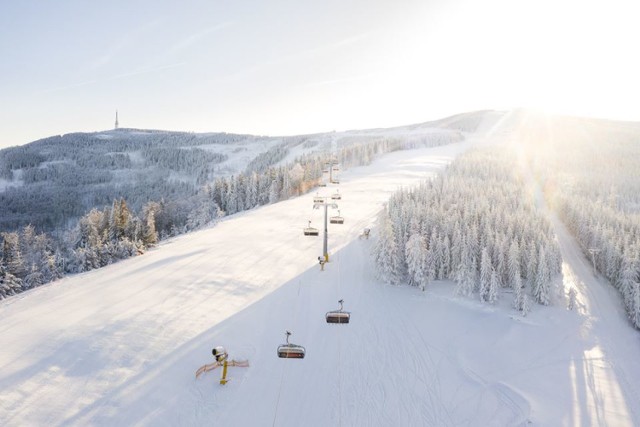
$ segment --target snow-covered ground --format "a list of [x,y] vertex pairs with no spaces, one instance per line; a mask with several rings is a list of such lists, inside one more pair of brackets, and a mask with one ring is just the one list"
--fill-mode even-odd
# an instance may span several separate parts
[[[440,147],[391,153],[366,166],[342,173],[339,204],[345,225],[330,225],[330,262],[321,272],[316,260],[322,249],[322,237],[306,237],[301,233],[309,218],[320,228],[321,211],[312,209],[312,194],[235,215],[212,228],[173,239],[144,255],[102,269],[74,276],[0,302],[0,426],[84,425],[370,426],[613,425],[640,425],[640,398],[637,381],[640,376],[640,336],[628,325],[615,292],[591,273],[588,263],[562,225],[554,219],[564,258],[564,281],[578,287],[579,310],[538,306],[524,319],[510,309],[510,295],[505,295],[496,307],[453,296],[452,283],[435,283],[423,293],[414,288],[384,286],[376,280],[369,252],[377,230],[369,240],[357,238],[364,228],[373,226],[377,211],[399,185],[409,186],[438,171],[475,141]],[[219,385],[220,371],[211,372],[197,380],[193,376],[199,366],[212,362],[211,347],[224,344],[233,359],[250,359],[250,368],[229,368],[230,383]],[[307,347],[305,360],[280,360],[275,355],[287,329],[293,331],[291,341]],[[325,311],[336,309],[341,298],[352,315],[349,325],[327,325],[324,320]],[[319,190],[322,195],[332,195],[336,186]]]

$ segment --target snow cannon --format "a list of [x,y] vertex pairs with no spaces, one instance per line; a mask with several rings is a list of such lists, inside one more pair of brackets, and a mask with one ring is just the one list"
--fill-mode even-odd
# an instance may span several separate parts
[[217,362],[222,362],[226,360],[228,358],[228,354],[223,346],[217,346],[212,349],[212,353],[214,357]]

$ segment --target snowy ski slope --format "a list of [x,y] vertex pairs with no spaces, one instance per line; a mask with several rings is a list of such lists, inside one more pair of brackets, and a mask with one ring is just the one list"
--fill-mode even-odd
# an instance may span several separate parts
[[[435,283],[424,293],[414,288],[385,286],[376,281],[369,253],[376,231],[370,240],[357,239],[363,228],[373,226],[376,214],[397,186],[409,186],[436,172],[473,143],[490,142],[496,135],[507,136],[506,118],[487,134],[490,122],[469,142],[434,148],[391,153],[364,167],[341,173],[340,208],[346,224],[329,226],[331,262],[321,272],[317,263],[323,245],[320,237],[303,237],[302,230],[309,218],[320,229],[322,212],[312,209],[313,194],[238,214],[209,229],[176,238],[139,257],[27,292],[0,304],[0,426],[112,425],[345,426],[381,426],[640,425],[640,396],[636,379],[640,378],[640,339],[627,323],[615,294],[589,271],[589,265],[564,227],[554,219],[564,258],[564,280],[578,286],[580,310],[571,312],[562,307],[536,308],[524,319],[511,310],[507,295],[496,306],[454,297],[452,283]],[[229,368],[230,383],[218,385],[219,370],[194,380],[196,368],[212,361],[211,347],[224,344],[233,359],[250,359],[250,368]],[[307,356],[304,360],[278,360],[275,348],[284,341],[286,328],[294,332],[291,341],[306,346]],[[327,325],[324,320],[325,311],[336,309],[341,298],[352,315],[349,325]],[[322,195],[331,195],[336,186],[319,190]]]

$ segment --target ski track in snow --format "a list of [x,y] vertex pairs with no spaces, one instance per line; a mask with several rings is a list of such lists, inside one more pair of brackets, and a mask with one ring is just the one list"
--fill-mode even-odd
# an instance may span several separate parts
[[[451,283],[435,282],[425,293],[414,288],[385,286],[376,281],[370,251],[375,239],[375,227],[369,239],[358,239],[363,228],[372,226],[377,213],[397,186],[411,186],[436,172],[471,145],[472,141],[443,147],[391,153],[371,165],[341,173],[339,206],[346,224],[329,226],[330,261],[322,272],[317,263],[323,239],[302,236],[308,218],[320,229],[322,212],[312,209],[312,194],[237,214],[206,230],[176,238],[141,256],[30,291],[0,304],[0,426],[83,425],[137,425],[372,426],[637,425],[639,400],[634,378],[640,378],[638,335],[628,326],[614,294],[594,275],[569,234],[554,220],[565,259],[564,280],[577,285],[585,309],[580,313],[567,311],[562,307],[537,307],[524,319],[509,309],[510,295],[504,295],[497,307],[454,297]],[[220,368],[194,379],[196,368],[212,361],[211,347],[224,344],[232,359],[250,359],[250,368],[229,368],[229,384],[219,385]],[[306,346],[307,356],[301,360],[278,360],[275,347],[285,341],[284,330],[292,330],[291,342]],[[349,325],[327,325],[324,312],[337,309],[341,297],[352,314]],[[489,138],[479,134],[473,144],[509,136],[510,115],[505,115],[491,130]],[[330,195],[336,187],[319,188],[322,195]]]

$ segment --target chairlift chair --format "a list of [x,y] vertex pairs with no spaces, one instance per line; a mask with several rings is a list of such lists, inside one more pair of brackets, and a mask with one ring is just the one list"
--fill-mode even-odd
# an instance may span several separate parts
[[324,203],[325,199],[325,198],[318,195],[314,196],[314,204],[317,203]]
[[341,196],[339,192],[339,190],[331,196],[332,200],[341,200]]
[[319,231],[317,228],[311,227],[311,220],[309,220],[308,223],[308,227],[304,228],[304,232],[303,230],[305,236],[317,236],[319,235]]
[[330,183],[335,184],[340,184],[340,181],[336,179],[334,179],[330,181],[332,182]]
[[330,311],[326,313],[326,322],[332,324],[344,324],[349,323],[350,319],[350,312],[343,311],[343,301],[342,299],[338,301],[340,305],[339,309],[334,311]]
[[305,347],[298,345],[289,343],[289,337],[292,333],[290,331],[286,331],[286,344],[281,344],[283,345],[278,346],[277,353],[279,358],[290,358],[301,359],[305,357]]
[[344,219],[341,215],[340,217],[340,212],[338,209],[338,214],[339,215],[330,217],[330,223],[335,224],[344,224]]

